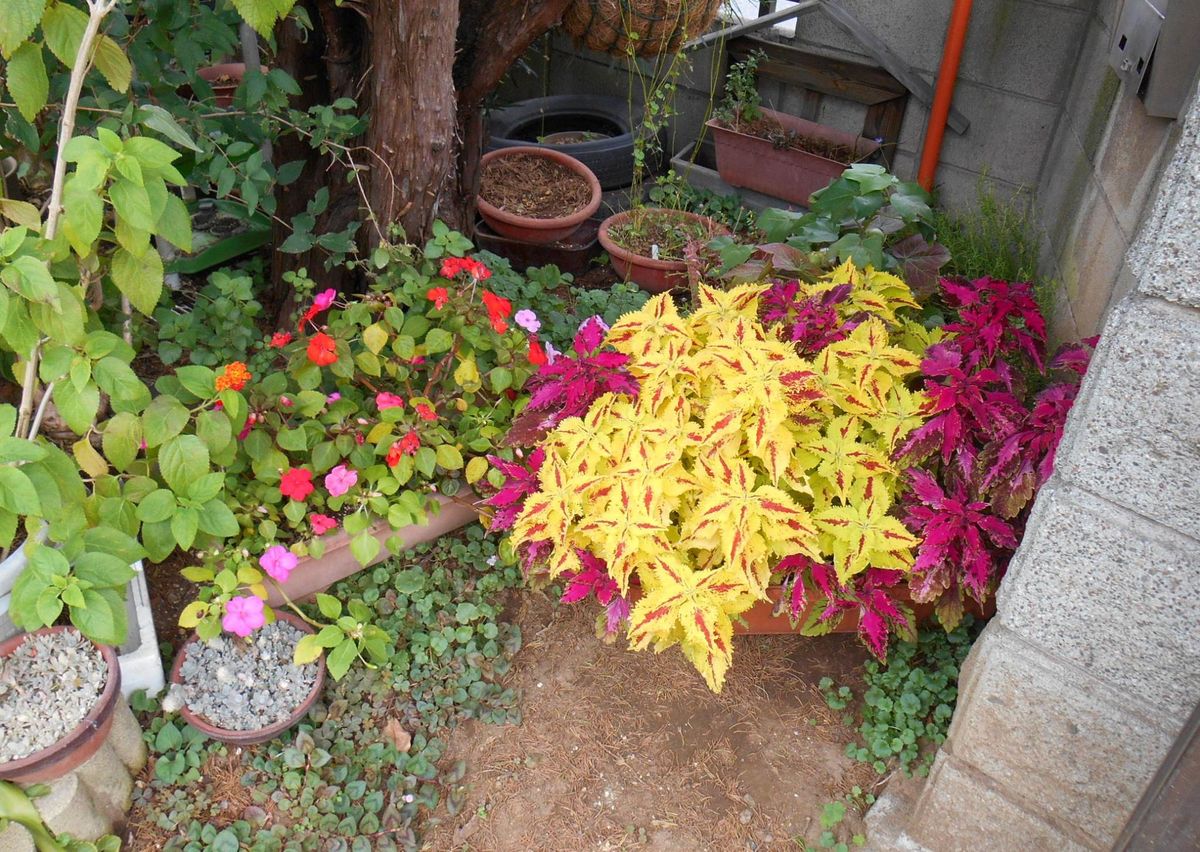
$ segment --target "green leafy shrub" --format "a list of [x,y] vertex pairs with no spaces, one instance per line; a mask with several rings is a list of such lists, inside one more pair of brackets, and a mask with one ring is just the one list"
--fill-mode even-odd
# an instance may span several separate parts
[[255,281],[251,274],[234,270],[220,270],[209,276],[209,283],[196,293],[196,301],[190,311],[181,311],[168,304],[160,304],[154,315],[157,325],[157,351],[161,361],[168,366],[185,359],[188,363],[210,366],[235,361],[247,361],[255,351],[262,351],[263,335],[256,321],[262,311],[262,306],[255,297]]
[[649,191],[649,198],[659,207],[690,212],[709,217],[728,227],[735,234],[745,236],[752,235],[756,226],[756,217],[753,211],[743,206],[740,197],[735,194],[724,195],[710,190],[691,186],[685,178],[671,169],[666,175],[659,177]]
[[[866,664],[864,677],[866,688],[862,696],[861,719],[858,729],[862,742],[846,744],[846,756],[871,764],[881,775],[894,765],[906,774],[927,775],[936,747],[945,740],[957,697],[957,683],[961,666],[978,632],[969,614],[956,629],[948,633],[936,626],[920,631],[917,642],[899,642],[885,665],[873,660]],[[850,687],[836,685],[827,676],[818,683],[829,707],[836,710],[848,709],[854,699]],[[845,721],[850,725],[855,717],[848,714]]]

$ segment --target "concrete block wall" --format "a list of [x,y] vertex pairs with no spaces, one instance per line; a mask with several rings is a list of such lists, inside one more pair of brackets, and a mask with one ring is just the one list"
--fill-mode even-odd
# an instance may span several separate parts
[[1070,417],[1053,476],[1038,496],[1022,544],[999,591],[997,617],[988,625],[964,666],[958,703],[949,733],[926,786],[908,813],[893,800],[868,817],[872,849],[1109,850],[1193,708],[1200,702],[1200,631],[1196,630],[1193,604],[1200,592],[1200,482],[1194,472],[1200,465],[1200,285],[1195,274],[1200,255],[1200,95],[1196,96],[1147,222],[1128,257],[1133,286],[1106,319],[1098,351]]
[[1057,280],[1051,334],[1060,341],[1096,334],[1109,310],[1131,289],[1134,277],[1123,261],[1133,241],[1178,130],[1178,122],[1147,115],[1139,98],[1123,84],[1108,64],[1108,52],[1123,0],[1093,0],[1074,67],[1075,71],[1037,183],[1037,205],[1045,236],[1042,261],[1043,272]]

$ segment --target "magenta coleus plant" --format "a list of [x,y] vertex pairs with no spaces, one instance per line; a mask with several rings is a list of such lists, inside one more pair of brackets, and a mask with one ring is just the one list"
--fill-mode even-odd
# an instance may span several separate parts
[[[957,625],[966,597],[985,602],[1000,580],[1023,532],[1024,516],[1037,491],[1053,472],[1054,455],[1096,339],[1064,348],[1045,366],[1045,321],[1032,295],[1032,285],[985,278],[970,282],[942,280],[943,300],[957,316],[943,327],[949,337],[928,350],[921,366],[930,419],[899,446],[897,458],[909,464],[905,524],[924,539],[908,583],[911,595],[917,602],[934,602],[947,630]],[[1028,391],[1030,382],[1044,386],[1034,395]]]
[[763,323],[770,325],[783,325],[786,339],[795,344],[800,354],[812,358],[827,346],[845,339],[859,323],[854,320],[843,320],[838,314],[837,305],[848,299],[852,289],[850,284],[839,285],[813,296],[801,297],[799,281],[776,282],[763,294],[761,302]]
[[638,390],[637,381],[624,369],[629,357],[623,354],[602,348],[608,328],[600,317],[594,315],[582,323],[573,341],[574,355],[560,355],[542,367],[529,381],[530,400],[525,408],[514,420],[508,434],[508,442],[515,446],[532,446],[564,419],[585,414],[595,399],[608,392],[635,396]]

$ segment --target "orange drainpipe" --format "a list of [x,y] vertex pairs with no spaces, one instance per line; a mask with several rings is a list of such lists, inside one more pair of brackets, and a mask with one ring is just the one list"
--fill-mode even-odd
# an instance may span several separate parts
[[932,190],[957,78],[960,61],[967,34],[972,7],[972,0],[955,0],[950,18],[924,143],[918,175],[918,183],[927,190]]

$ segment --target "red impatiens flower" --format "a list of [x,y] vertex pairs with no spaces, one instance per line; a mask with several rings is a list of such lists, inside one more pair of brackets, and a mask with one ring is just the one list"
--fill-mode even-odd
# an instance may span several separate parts
[[393,443],[389,449],[386,459],[387,464],[392,467],[396,466],[404,455],[414,455],[420,447],[420,440],[416,433],[410,432],[399,440]]
[[493,328],[498,333],[504,333],[509,328],[505,320],[511,315],[512,309],[510,301],[484,290],[481,295]]
[[448,301],[449,295],[448,289],[440,286],[435,288],[431,288],[426,292],[426,297],[433,302],[436,309],[442,309]]
[[302,503],[314,490],[312,480],[312,472],[303,468],[292,468],[282,474],[279,488],[283,496]]
[[215,378],[215,389],[219,391],[230,389],[237,391],[241,391],[252,377],[245,363],[239,361],[235,361],[226,366]]
[[417,403],[414,407],[420,418],[429,421],[433,421],[437,420],[438,415],[429,405],[422,403]]
[[336,519],[327,515],[316,513],[312,513],[309,518],[313,531],[316,536],[322,536],[331,530],[337,527],[338,523]]
[[268,346],[271,348],[282,348],[291,342],[293,335],[289,332],[275,332],[270,339]]
[[529,341],[528,360],[535,366],[540,367],[548,363],[548,358],[544,350],[537,339],[536,335],[531,335]]
[[316,315],[328,309],[332,306],[337,294],[333,288],[329,288],[315,296],[313,305],[308,308],[304,313],[298,325],[298,331],[303,331],[304,325],[316,317]]
[[310,339],[307,349],[307,357],[313,363],[322,367],[332,364],[338,360],[335,341],[330,336],[323,332],[319,332]]

